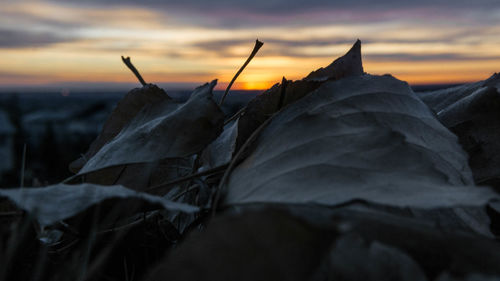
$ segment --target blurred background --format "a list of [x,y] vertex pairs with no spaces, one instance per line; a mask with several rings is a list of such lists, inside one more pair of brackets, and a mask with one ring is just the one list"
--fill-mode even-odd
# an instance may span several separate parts
[[[0,94],[0,187],[15,187],[21,185],[21,174],[24,160],[24,186],[43,186],[57,183],[72,175],[68,168],[69,163],[75,160],[85,153],[91,143],[100,132],[104,123],[120,99],[127,92],[102,91],[104,92],[77,92],[70,95],[63,95],[53,92]],[[222,108],[226,115],[233,115],[260,91],[253,91],[249,90],[241,91],[235,90],[226,100]],[[179,91],[168,92],[169,96],[179,101],[185,101],[190,95],[191,91]],[[217,90],[213,95],[218,102],[224,92]]]

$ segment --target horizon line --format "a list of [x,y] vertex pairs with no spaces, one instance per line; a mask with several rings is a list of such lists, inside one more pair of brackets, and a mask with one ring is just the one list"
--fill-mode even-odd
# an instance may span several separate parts
[[[141,88],[142,86],[139,82],[135,83],[131,82],[62,82],[60,83],[21,84],[14,84],[0,85],[0,93],[16,92],[20,91],[35,92],[63,92],[85,92],[108,91],[119,91],[130,90],[136,88]],[[157,83],[152,83],[165,90],[172,91],[192,91],[197,87],[204,84],[205,82],[161,82]],[[422,82],[411,83],[406,81],[411,87],[436,86],[448,86],[461,85],[476,82],[478,81],[453,81],[431,82],[426,83]],[[269,83],[270,86],[265,88],[248,88],[238,87],[237,83],[230,89],[237,91],[264,91],[269,89],[276,83]],[[216,86],[215,91],[225,91],[228,82],[221,82]]]

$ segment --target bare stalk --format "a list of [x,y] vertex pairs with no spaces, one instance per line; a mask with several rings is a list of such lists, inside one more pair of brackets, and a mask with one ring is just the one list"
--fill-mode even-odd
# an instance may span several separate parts
[[257,53],[264,43],[260,41],[257,39],[255,43],[254,49],[248,58],[245,62],[232,79],[225,91],[224,95],[223,95],[219,104],[221,107],[231,87],[235,81],[241,73],[253,58]]
[[26,142],[23,147],[22,162],[21,170],[20,183],[20,188],[23,188],[24,186],[25,169],[26,161],[26,153],[27,147]]
[[130,59],[130,57],[127,57],[121,56],[123,63],[132,71],[139,81],[143,86],[147,85],[147,84],[144,80],[141,75],[132,63]]
[[199,177],[207,175],[210,175],[222,172],[223,171],[227,168],[229,164],[225,164],[220,166],[207,170],[193,174],[184,177],[178,178],[172,181],[154,186],[149,188],[144,191],[149,192],[150,192],[155,189],[155,193],[157,193],[164,188],[193,179]]
[[269,118],[254,131],[241,147],[233,158],[226,170],[221,180],[220,181],[215,194],[212,206],[212,216],[214,216],[223,192],[223,189],[228,178],[232,171],[235,167],[239,160],[243,155],[245,151],[254,141],[267,126],[271,122],[273,118],[276,114]]
[[242,108],[236,113],[231,117],[225,121],[224,122],[224,126],[231,122],[232,121],[240,117],[242,113],[246,110],[247,106],[246,106]]

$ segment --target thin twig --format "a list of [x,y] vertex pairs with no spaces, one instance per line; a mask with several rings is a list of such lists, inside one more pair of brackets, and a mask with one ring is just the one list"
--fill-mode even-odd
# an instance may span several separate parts
[[219,104],[219,106],[223,106],[222,105],[232,85],[240,74],[253,58],[257,53],[264,43],[260,41],[257,39],[255,43],[254,49],[248,58],[245,62],[232,79],[225,91],[224,95],[223,95]]
[[149,219],[154,216],[158,214],[157,213],[156,211],[152,211],[152,212],[146,215],[129,223],[127,223],[123,225],[102,230],[98,231],[96,231],[96,235],[100,235],[110,233],[116,232],[127,229],[131,228],[142,223],[144,223],[145,220]]
[[61,183],[64,184],[68,184],[74,180],[78,178],[84,176],[82,175],[87,175],[85,174],[77,174],[70,176],[62,181]]
[[132,63],[130,59],[130,57],[127,57],[121,56],[123,63],[132,71],[139,81],[143,86],[147,85],[147,84],[142,77],[138,71]]
[[123,164],[123,166],[113,182],[113,185],[116,185],[119,180],[128,166],[126,163],[124,166]]
[[81,237],[81,235],[78,230],[63,221],[59,221],[56,226],[56,229],[60,230],[66,233],[68,233],[76,237]]
[[15,211],[11,212],[1,212],[0,214],[0,218],[3,217],[16,217],[23,216],[24,214],[24,212],[20,211]]
[[220,166],[204,171],[189,175],[184,177],[178,178],[172,181],[154,186],[149,188],[144,191],[149,192],[151,192],[149,191],[160,189],[183,182],[199,177],[214,174],[223,171],[229,166],[229,164],[225,164]]
[[229,175],[236,165],[236,164],[245,151],[253,142],[260,134],[262,130],[266,128],[276,114],[269,118],[254,131],[241,147],[233,158],[225,172],[217,188],[212,206],[212,216],[214,216],[223,191],[223,187],[229,176]]
[[77,237],[76,237],[69,243],[60,248],[52,250],[47,251],[52,254],[59,254],[63,252],[77,244],[81,239]]
[[184,195],[190,192],[195,190],[201,187],[197,184],[196,184],[194,185],[193,185],[187,188],[187,189],[173,197],[173,198],[169,199],[172,201],[178,200],[180,198]]
[[24,186],[25,169],[26,161],[26,153],[27,147],[26,142],[23,147],[22,162],[21,170],[20,183],[20,188],[23,188]]
[[[72,184],[72,182],[79,178],[83,178],[88,175],[95,172],[103,170],[101,169],[97,169],[99,170],[93,170],[83,173],[78,173],[69,177],[65,179],[60,183],[65,184]],[[113,183],[114,186],[114,183],[115,185],[122,175],[128,164],[122,164],[120,165],[110,166],[103,169],[120,167],[123,167],[122,168],[116,177]],[[86,179],[82,179],[83,181]]]
[[232,121],[240,117],[242,114],[247,108],[247,106],[246,106],[242,108],[232,116],[228,119],[224,121],[224,125],[226,125]]
[[[278,108],[278,111],[273,114],[262,124],[254,131],[241,147],[233,158],[226,170],[219,184],[215,193],[211,212],[213,217],[214,216],[223,192],[223,188],[230,174],[238,162],[240,157],[244,154],[245,151],[253,142],[274,118],[284,109],[281,103],[281,107]],[[280,104],[285,93],[287,85],[287,80],[283,76],[282,85],[282,90],[280,100]]]

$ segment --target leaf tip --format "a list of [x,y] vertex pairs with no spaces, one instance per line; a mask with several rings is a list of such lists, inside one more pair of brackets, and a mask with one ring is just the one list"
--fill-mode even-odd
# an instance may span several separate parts
[[218,81],[218,79],[215,79],[211,81],[210,84],[209,83],[211,89],[212,89],[217,85]]

